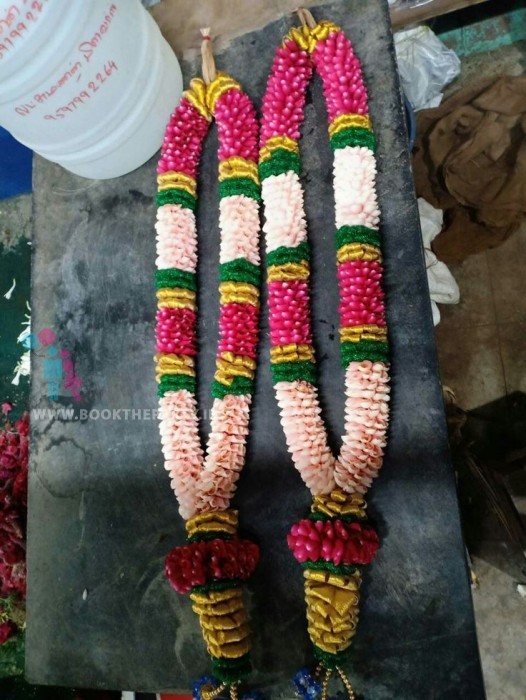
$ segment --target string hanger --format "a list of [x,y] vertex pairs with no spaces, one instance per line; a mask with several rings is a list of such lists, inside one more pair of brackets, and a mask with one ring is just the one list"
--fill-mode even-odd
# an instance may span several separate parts
[[211,30],[209,27],[200,29],[203,39],[201,46],[202,66],[202,73],[204,81],[208,86],[215,78],[217,73],[213,54],[212,45]]
[[314,29],[316,27],[317,23],[313,16],[311,12],[305,8],[296,8],[296,12],[302,24],[302,26],[306,26],[310,29]]

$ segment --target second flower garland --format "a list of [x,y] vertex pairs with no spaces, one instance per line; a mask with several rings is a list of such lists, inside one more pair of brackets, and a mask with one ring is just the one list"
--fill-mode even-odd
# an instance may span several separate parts
[[[282,426],[293,461],[314,498],[310,515],[292,527],[287,543],[304,570],[308,630],[319,666],[314,676],[304,669],[295,678],[297,690],[304,698],[327,697],[329,677],[337,670],[350,698],[356,697],[340,666],[357,628],[361,566],[371,563],[379,545],[378,535],[365,520],[365,494],[382,465],[388,419],[388,352],[382,276],[378,207],[375,186],[376,165],[374,153],[375,141],[368,112],[367,95],[359,61],[342,29],[329,21],[316,22],[306,10],[298,11],[304,27],[291,30],[277,49],[263,102],[259,167],[266,221],[263,227],[266,241],[271,367]],[[329,125],[330,144],[334,154],[335,241],[339,292],[341,356],[345,374],[345,432],[339,456],[334,457],[329,446],[317,394],[315,357],[312,337],[310,299],[310,254],[300,175],[299,141],[308,84],[315,67],[322,80]]]

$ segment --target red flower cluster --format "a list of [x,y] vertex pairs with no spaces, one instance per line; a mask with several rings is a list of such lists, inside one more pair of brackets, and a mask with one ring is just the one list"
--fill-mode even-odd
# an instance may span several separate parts
[[[6,422],[4,429],[0,430],[0,599],[11,595],[20,598],[25,597],[26,585],[26,561],[25,538],[27,501],[28,444],[29,422],[27,413],[13,424]],[[9,620],[0,624],[0,644],[4,643],[16,630],[16,626]]]
[[227,540],[218,538],[208,541],[200,541],[174,548],[168,555],[166,559],[166,575],[173,588],[180,593],[188,593],[193,587],[203,585],[214,580],[234,579],[247,580],[253,572],[259,559],[259,546],[249,540],[233,539]]
[[369,564],[373,559],[379,547],[379,539],[377,534],[372,528],[364,526],[357,522],[348,523],[338,519],[324,521],[303,519],[292,526],[290,533],[287,537],[287,542],[295,557],[299,562],[324,560],[332,563],[337,566],[341,564],[350,565],[362,565]]

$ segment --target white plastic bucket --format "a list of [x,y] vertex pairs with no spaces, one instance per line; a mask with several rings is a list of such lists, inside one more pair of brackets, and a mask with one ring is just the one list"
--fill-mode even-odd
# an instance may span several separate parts
[[165,127],[182,91],[182,77],[177,59],[154,21],[138,0],[0,0],[0,123],[19,141],[46,158],[60,164],[73,173],[95,179],[116,177],[135,169],[151,157],[160,147]]

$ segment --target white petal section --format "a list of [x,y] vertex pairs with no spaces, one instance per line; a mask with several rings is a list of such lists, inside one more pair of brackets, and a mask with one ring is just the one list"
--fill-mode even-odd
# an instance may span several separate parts
[[197,263],[197,240],[195,216],[192,211],[177,204],[166,204],[157,209],[157,222],[155,226],[157,234],[157,255],[156,264],[158,269],[166,269],[174,267],[189,272],[195,272]]
[[220,262],[225,263],[240,258],[246,258],[249,262],[258,265],[260,261],[259,250],[259,233],[260,227],[258,202],[251,198],[241,195],[233,195],[220,199],[220,214],[219,223],[222,235],[220,253]]
[[273,251],[281,246],[294,247],[307,239],[307,231],[303,203],[303,193],[299,178],[296,173],[291,171],[286,173],[264,179],[262,183],[262,195],[265,206],[265,223],[262,228],[266,236],[266,246],[267,252]]
[[348,146],[342,149],[336,149],[334,155],[334,172],[335,216],[337,229],[345,225],[361,225],[378,230],[380,218],[375,186],[376,164],[373,152],[369,148]]

